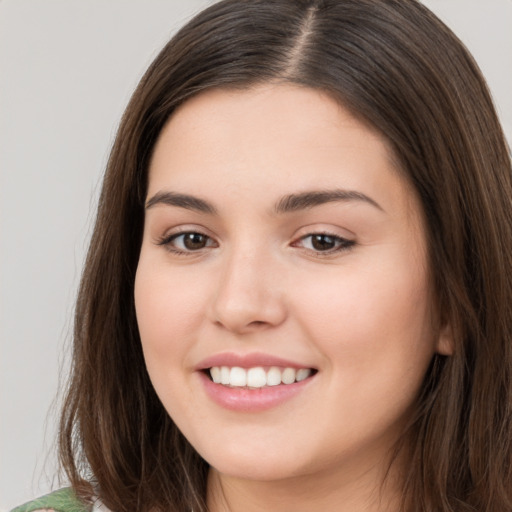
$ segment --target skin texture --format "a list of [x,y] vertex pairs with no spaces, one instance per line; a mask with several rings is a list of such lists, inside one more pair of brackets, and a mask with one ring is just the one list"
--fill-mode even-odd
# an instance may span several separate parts
[[[215,208],[215,214],[157,202],[147,208],[144,234],[135,287],[137,317],[148,371],[163,405],[189,441],[211,465],[208,495],[210,510],[361,510],[392,510],[399,468],[392,472],[386,486],[380,488],[390,449],[397,440],[434,352],[451,353],[447,329],[438,329],[432,306],[423,222],[417,199],[396,167],[385,139],[320,91],[282,84],[269,84],[244,91],[208,90],[182,105],[160,134],[150,166],[148,200],[163,192],[186,194],[205,200]],[[229,410],[212,401],[204,389],[203,376],[197,369],[203,359],[222,353],[265,354],[290,360],[318,371],[297,394],[277,406],[258,412]],[[334,201],[277,214],[275,206],[284,196],[310,191],[342,190],[355,191],[369,198]],[[193,250],[184,247],[181,232],[201,233],[203,246]],[[309,234],[330,234],[333,250],[318,250]]]

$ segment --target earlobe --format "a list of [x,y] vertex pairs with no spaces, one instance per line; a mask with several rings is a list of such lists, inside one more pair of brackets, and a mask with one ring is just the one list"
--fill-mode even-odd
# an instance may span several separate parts
[[436,345],[436,353],[440,355],[449,356],[453,355],[454,351],[454,347],[453,332],[450,324],[444,324],[440,329]]

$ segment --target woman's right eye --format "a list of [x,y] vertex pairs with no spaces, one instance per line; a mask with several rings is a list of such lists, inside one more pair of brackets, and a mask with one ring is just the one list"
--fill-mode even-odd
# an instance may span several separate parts
[[164,246],[170,251],[181,254],[186,253],[196,252],[209,247],[215,247],[216,245],[212,238],[202,233],[196,232],[182,232],[168,236],[167,236],[158,241],[158,245]]

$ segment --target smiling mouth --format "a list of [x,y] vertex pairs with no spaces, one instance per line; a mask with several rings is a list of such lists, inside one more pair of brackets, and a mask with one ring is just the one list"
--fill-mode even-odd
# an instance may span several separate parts
[[216,384],[234,388],[257,389],[282,385],[288,385],[303,381],[313,376],[318,371],[312,368],[302,368],[280,367],[274,366],[266,368],[261,366],[253,367],[249,368],[221,366],[215,366],[205,370],[206,375]]

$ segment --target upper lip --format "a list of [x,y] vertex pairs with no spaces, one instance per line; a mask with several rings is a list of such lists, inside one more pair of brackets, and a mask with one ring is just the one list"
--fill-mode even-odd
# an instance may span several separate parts
[[304,364],[267,354],[260,353],[240,354],[230,352],[214,354],[203,360],[196,366],[196,370],[205,370],[210,368],[223,366],[234,367],[248,368],[260,366],[267,366],[288,367],[297,369],[304,368],[313,368],[309,364]]

